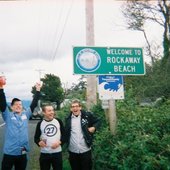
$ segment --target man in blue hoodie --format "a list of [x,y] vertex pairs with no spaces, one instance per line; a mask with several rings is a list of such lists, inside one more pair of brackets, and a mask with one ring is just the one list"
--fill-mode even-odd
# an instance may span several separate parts
[[39,99],[41,86],[38,82],[36,85],[36,93],[31,104],[29,109],[25,111],[23,109],[22,102],[19,98],[14,98],[11,103],[11,112],[8,108],[4,91],[3,85],[0,85],[0,110],[2,113],[2,117],[5,123],[6,123],[5,128],[5,141],[3,150],[4,152],[3,158],[1,166],[1,170],[11,170],[14,166],[16,170],[24,170],[26,169],[27,161],[27,154],[26,154],[29,150],[28,126],[28,122],[30,117],[31,116],[34,109],[37,105]]

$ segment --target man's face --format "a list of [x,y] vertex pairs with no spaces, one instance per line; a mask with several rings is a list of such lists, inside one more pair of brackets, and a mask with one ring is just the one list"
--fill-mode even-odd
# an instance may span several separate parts
[[79,103],[73,103],[72,105],[71,103],[71,108],[70,109],[73,114],[74,115],[76,116],[80,115],[81,111],[81,105],[80,107]]
[[51,106],[46,106],[44,112],[43,111],[44,115],[44,118],[47,120],[52,120],[54,117],[54,108]]
[[15,101],[13,105],[11,107],[12,111],[19,114],[21,113],[23,109],[22,102],[20,101]]

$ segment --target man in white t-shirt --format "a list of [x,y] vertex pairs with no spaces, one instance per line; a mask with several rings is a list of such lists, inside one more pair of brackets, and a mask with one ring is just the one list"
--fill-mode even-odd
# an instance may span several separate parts
[[53,170],[62,170],[62,147],[61,149],[62,138],[64,131],[64,127],[62,121],[59,119],[54,117],[55,111],[54,113],[54,109],[52,105],[47,105],[42,108],[42,109],[44,116],[43,120],[39,121],[37,125],[34,137],[34,142],[40,147],[41,147],[39,162],[40,164],[40,170],[50,170],[51,166],[53,167]]

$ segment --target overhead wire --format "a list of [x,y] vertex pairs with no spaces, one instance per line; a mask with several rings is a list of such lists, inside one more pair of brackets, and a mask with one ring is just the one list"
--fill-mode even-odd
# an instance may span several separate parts
[[[64,1],[61,2],[61,7],[59,1],[53,1],[54,4],[51,5],[52,2],[45,6],[45,17],[44,15],[43,20],[45,24],[43,24],[43,29],[40,29],[44,32],[43,33],[41,46],[41,51],[43,51],[44,56],[41,57],[46,57],[47,60],[52,54],[54,50],[53,49],[53,43],[54,45],[56,40],[57,42],[57,38],[59,34],[59,26],[60,20],[62,16],[62,14],[64,7]],[[59,11],[59,14],[56,21],[56,25],[55,22],[51,20],[56,17],[56,11]],[[54,28],[55,30],[55,31],[53,35],[53,30]],[[56,30],[55,28],[55,24],[56,26]],[[58,4],[55,4],[56,3]]]
[[[66,13],[66,17],[65,17],[63,26],[61,27],[61,22],[63,22],[62,17],[63,14],[65,14],[64,11],[64,1],[62,1],[61,8],[59,8],[59,14],[56,21],[56,29],[53,35],[54,35],[52,41],[51,39],[52,45],[55,44],[57,45],[54,48],[54,50],[48,50],[49,52],[50,53],[46,52],[47,59],[49,57],[50,60],[54,61],[56,57],[58,50],[60,46],[61,42],[68,20],[70,13],[71,12],[74,0],[72,0],[70,4],[69,5],[68,10]],[[45,4],[41,3],[38,7],[39,7],[38,11],[37,20],[38,24],[37,35],[37,57],[39,58],[44,57],[44,55],[43,51],[48,51],[46,50],[48,49],[44,50],[46,47],[47,49],[49,44],[46,45],[46,43],[49,43],[48,36],[51,28],[49,25],[49,17],[50,13],[48,12],[50,9],[51,8],[47,8],[48,15],[46,18],[47,21],[45,25],[46,25],[46,28],[41,29],[42,25],[42,21],[41,18],[43,13],[42,13]],[[61,33],[58,32],[60,31],[59,29],[61,28]],[[58,6],[57,7],[58,9]],[[48,34],[45,34],[46,33]]]
[[[42,36],[42,42],[41,46],[42,50],[41,48],[42,53],[42,57],[47,57],[48,55],[48,51],[47,53],[48,49],[48,45],[45,44],[48,43],[49,31],[50,33],[49,29],[50,21],[50,14],[49,5],[44,5],[45,9],[44,8],[45,12],[46,15],[43,17],[43,23],[45,20],[45,24],[43,24],[44,26],[44,31],[43,29],[44,34],[43,35],[45,36]],[[48,10],[45,10],[46,8]]]
[[62,38],[63,35],[65,30],[66,26],[69,16],[70,13],[72,9],[73,3],[74,0],[72,0],[70,4],[70,6],[67,13],[64,23],[62,30],[62,31],[59,38],[55,49],[54,54],[53,54],[51,59],[53,60],[51,61],[54,61],[56,57],[58,51]]
[[[57,38],[59,34],[59,24],[62,17],[62,15],[64,8],[64,1],[62,1],[61,7],[59,11],[59,14],[56,21],[57,21],[56,24],[56,29],[54,33],[54,39],[52,40],[52,44],[55,44],[55,41],[57,41]],[[53,50],[50,51],[52,52],[48,55],[51,56],[52,56],[53,52]]]
[[[36,16],[37,22],[37,47],[36,49],[37,53],[37,57],[40,58],[47,58],[49,57],[52,50],[50,49],[49,48],[49,41],[52,39],[48,39],[56,36],[58,33],[58,29],[54,29],[56,30],[54,36],[50,36],[49,33],[52,33],[51,28],[50,23],[51,25],[50,19],[50,15],[52,16],[51,19],[54,15],[55,17],[55,13],[53,16],[52,11],[57,11],[57,8],[59,8],[60,13],[58,18],[57,21],[58,24],[59,20],[59,19],[61,15],[61,11],[64,9],[60,9],[58,3],[57,5],[53,5],[52,3],[52,6],[47,4],[48,5],[44,4],[49,1],[43,1],[40,3],[38,3],[38,8],[37,13],[38,15]],[[58,7],[54,9],[53,9],[50,7]],[[55,38],[54,38],[53,43],[55,40]],[[53,26],[55,25],[54,23]],[[49,50],[50,52],[48,52]]]
[[38,16],[37,17],[38,23],[37,36],[37,56],[39,59],[40,55],[40,23],[41,25],[40,21],[40,17],[41,13],[40,12],[42,8],[42,3],[37,7],[39,7],[38,12]]

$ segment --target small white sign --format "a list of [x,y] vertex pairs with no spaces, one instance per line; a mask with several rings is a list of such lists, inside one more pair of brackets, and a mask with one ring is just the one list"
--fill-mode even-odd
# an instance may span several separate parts
[[123,81],[123,77],[118,75],[99,75],[98,78],[98,83],[99,95],[99,99],[103,100],[118,99],[124,99],[124,90]]
[[108,109],[109,107],[109,101],[107,100],[102,100],[102,108],[104,109]]

